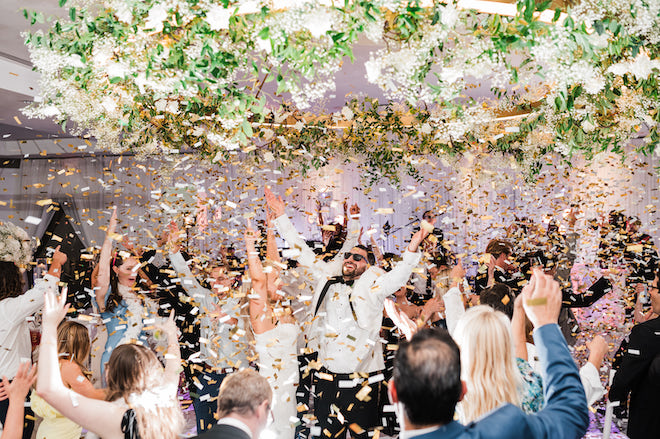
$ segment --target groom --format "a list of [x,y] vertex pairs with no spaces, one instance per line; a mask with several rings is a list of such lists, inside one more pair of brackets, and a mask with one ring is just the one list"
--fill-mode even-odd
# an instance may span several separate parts
[[[276,216],[275,224],[280,234],[297,253],[296,259],[317,282],[310,308],[312,314],[309,347],[318,350],[318,357],[321,367],[315,374],[315,389],[314,414],[318,422],[318,428],[312,430],[312,436],[339,437],[348,428],[354,438],[368,439],[369,431],[380,425],[378,400],[386,395],[380,393],[384,379],[384,364],[380,332],[385,298],[404,286],[421,257],[418,247],[433,228],[432,223],[426,224],[413,235],[401,261],[388,273],[373,265],[373,256],[366,247],[357,243],[358,224],[354,232],[347,235],[343,254],[328,262],[318,259],[295,229],[286,214],[283,200],[266,188],[265,193],[268,206]],[[354,220],[359,214],[359,209],[356,205],[350,209]]]

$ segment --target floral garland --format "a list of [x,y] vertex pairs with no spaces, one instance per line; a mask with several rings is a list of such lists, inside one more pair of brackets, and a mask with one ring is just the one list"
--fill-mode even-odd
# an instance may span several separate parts
[[[558,153],[569,162],[574,152],[590,157],[602,151],[623,152],[632,139],[641,153],[652,153],[659,141],[658,74],[660,67],[660,4],[641,0],[584,0],[572,10],[557,11],[550,23],[539,21],[539,13],[549,6],[550,1],[518,0],[516,16],[487,15],[460,8],[460,1],[432,2],[384,0],[368,1],[286,1],[287,8],[268,0],[60,0],[60,6],[69,6],[69,21],[56,20],[48,31],[26,35],[32,61],[42,76],[43,99],[24,111],[31,117],[54,117],[62,123],[73,121],[79,134],[92,134],[103,147],[146,155],[193,149],[215,160],[278,162],[282,165],[322,166],[335,156],[360,161],[371,181],[384,177],[396,180],[401,171],[415,175],[417,164],[431,153],[447,159],[466,152],[509,154],[527,174],[535,174],[545,154]],[[335,88],[334,76],[362,38],[379,44],[365,64],[365,77],[395,103],[381,104],[370,98],[350,102],[339,114],[321,114],[308,111]],[[481,82],[490,86],[495,96],[485,100],[470,91]],[[25,12],[32,23],[44,20],[39,13]],[[366,128],[377,128],[378,137],[367,136]],[[287,92],[292,102],[282,99]]]
[[4,222],[0,221],[0,261],[12,262],[21,267],[27,266],[32,259],[33,245],[26,231],[10,222]]

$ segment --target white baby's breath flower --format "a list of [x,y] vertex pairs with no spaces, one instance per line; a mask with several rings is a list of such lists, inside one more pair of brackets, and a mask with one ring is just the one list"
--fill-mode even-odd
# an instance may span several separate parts
[[155,4],[150,10],[147,18],[145,22],[145,28],[157,32],[163,31],[163,22],[167,19],[168,13],[166,6],[162,4]]
[[448,3],[441,11],[441,20],[442,24],[448,27],[453,27],[458,19],[458,11],[453,3]]
[[209,25],[211,29],[216,31],[229,28],[229,20],[232,15],[232,11],[220,5],[213,5],[206,14],[206,20]]
[[326,11],[321,11],[315,10],[308,15],[304,21],[303,26],[311,33],[314,38],[319,38],[327,33],[332,28],[333,20],[333,15]]
[[381,75],[381,66],[379,61],[371,57],[369,61],[365,62],[365,66],[367,79],[370,83],[374,83],[374,84],[378,83]]
[[354,116],[354,112],[349,108],[350,107],[344,106],[341,111],[341,113],[346,120],[352,120]]

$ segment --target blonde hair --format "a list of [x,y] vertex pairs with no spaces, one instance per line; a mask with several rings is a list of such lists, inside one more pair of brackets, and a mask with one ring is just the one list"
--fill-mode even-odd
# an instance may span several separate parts
[[506,403],[520,405],[519,392],[522,387],[522,377],[516,364],[513,341],[509,321],[505,314],[485,305],[479,305],[468,310],[460,319],[454,333],[454,338],[460,349],[462,377],[467,386],[467,391],[459,406],[459,415],[461,422],[466,423],[473,421],[492,410]]
[[88,329],[83,325],[74,321],[65,321],[59,324],[57,331],[57,348],[60,355],[60,360],[68,360],[76,364],[84,375],[89,379],[91,374],[86,366],[90,352],[90,342]]
[[128,401],[131,394],[139,394],[163,385],[164,369],[154,353],[146,347],[134,344],[124,344],[114,349],[110,358],[107,368],[108,394],[107,401],[114,401],[121,398],[135,411],[140,439],[177,439],[179,434],[183,430],[184,422],[182,413],[175,395],[171,395],[174,400],[174,404],[157,405],[153,407],[131,406]]

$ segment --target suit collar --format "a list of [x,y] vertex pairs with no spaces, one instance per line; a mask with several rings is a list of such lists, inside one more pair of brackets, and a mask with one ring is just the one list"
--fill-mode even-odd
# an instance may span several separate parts
[[418,430],[407,430],[401,432],[401,439],[428,439],[437,437],[441,437],[444,439],[449,439],[457,437],[465,431],[465,427],[456,421],[453,421],[449,423],[438,427]]
[[252,432],[248,426],[243,422],[238,419],[231,417],[224,417],[217,422],[217,424],[222,425],[227,425],[235,427],[244,431],[251,439],[253,435]]

